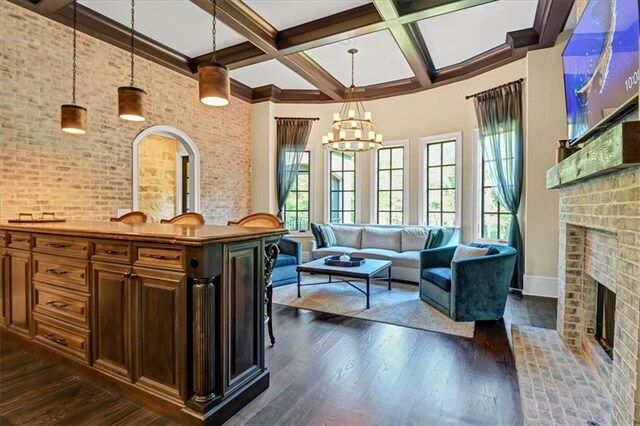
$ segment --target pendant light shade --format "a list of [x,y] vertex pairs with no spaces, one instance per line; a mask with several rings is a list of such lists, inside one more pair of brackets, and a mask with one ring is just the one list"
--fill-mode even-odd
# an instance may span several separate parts
[[146,92],[142,89],[132,86],[124,86],[118,88],[118,113],[120,118],[130,121],[136,121],[138,122],[146,120],[147,108]]
[[230,81],[228,68],[223,64],[216,61],[216,0],[212,0],[212,58],[210,62],[204,63],[198,66],[199,95],[200,101],[204,104],[212,106],[225,106],[229,104],[230,98]]
[[64,132],[74,134],[85,134],[87,131],[87,108],[73,104],[66,104],[61,106],[61,130]]
[[130,47],[131,69],[131,84],[127,86],[118,87],[118,111],[119,117],[125,120],[139,122],[146,120],[147,108],[146,91],[135,86],[135,56],[134,52],[135,32],[135,0],[131,0],[131,24]]
[[85,134],[87,131],[87,109],[81,106],[76,105],[76,68],[77,46],[77,35],[76,24],[77,18],[76,3],[74,0],[73,7],[73,51],[72,86],[72,104],[66,104],[61,106],[61,130],[64,132],[74,134]]
[[198,68],[199,92],[200,100],[203,104],[214,106],[224,106],[229,104],[230,94],[230,82],[228,69],[225,65],[218,62],[208,62],[200,65]]

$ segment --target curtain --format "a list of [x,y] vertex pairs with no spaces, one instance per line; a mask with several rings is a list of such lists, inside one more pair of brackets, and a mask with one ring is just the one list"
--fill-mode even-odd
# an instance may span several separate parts
[[517,250],[517,258],[511,287],[517,289],[523,289],[524,264],[524,247],[517,214],[520,205],[523,180],[523,127],[522,104],[522,82],[516,82],[484,92],[475,97],[475,106],[481,140],[483,155],[487,165],[489,175],[495,186],[495,193],[502,207],[511,214],[511,223],[509,233],[508,244]]
[[278,217],[283,221],[283,211],[287,197],[296,179],[299,168],[308,140],[314,119],[304,118],[277,118],[277,191]]

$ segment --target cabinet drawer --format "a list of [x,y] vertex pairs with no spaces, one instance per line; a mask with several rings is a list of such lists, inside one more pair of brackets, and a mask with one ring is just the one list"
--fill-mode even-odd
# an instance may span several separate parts
[[34,340],[60,353],[84,363],[89,363],[89,346],[90,342],[89,337],[89,331],[49,317],[35,313],[34,316]]
[[111,262],[131,263],[131,244],[107,241],[98,241],[94,243],[94,252],[92,256],[92,260],[101,260]]
[[42,235],[34,235],[34,252],[38,252],[52,254],[82,258],[84,259],[88,258],[88,249],[89,241],[84,239],[62,237]]
[[83,327],[88,327],[88,320],[89,298],[87,295],[69,290],[62,289],[35,282],[35,293],[34,308],[35,312],[45,314],[57,319],[68,321]]
[[4,231],[0,231],[0,247],[6,247],[7,245],[7,233]]
[[148,266],[156,268],[183,270],[185,269],[185,256],[183,248],[155,246],[136,246],[136,259],[135,264],[141,266]]
[[8,246],[12,248],[23,249],[27,250],[31,249],[31,235],[27,233],[13,232],[8,232]]
[[77,290],[85,292],[89,292],[88,281],[88,262],[64,257],[39,254],[33,254],[33,279],[40,282]]

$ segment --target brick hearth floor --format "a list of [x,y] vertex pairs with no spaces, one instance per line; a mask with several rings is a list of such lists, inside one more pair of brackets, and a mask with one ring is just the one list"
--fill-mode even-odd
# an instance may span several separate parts
[[602,426],[610,424],[611,403],[609,390],[603,385],[601,379],[585,360],[584,354],[571,352],[562,342],[556,331],[534,327],[512,325],[512,336],[523,411],[526,425],[593,425],[595,421]]

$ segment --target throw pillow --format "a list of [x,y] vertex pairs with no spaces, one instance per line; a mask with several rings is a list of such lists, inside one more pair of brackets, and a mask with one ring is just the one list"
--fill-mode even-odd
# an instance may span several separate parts
[[337,245],[337,241],[334,233],[332,228],[330,226],[326,225],[321,225],[320,230],[325,247],[330,247],[335,246]]
[[498,249],[490,245],[481,243],[473,242],[468,244],[468,246],[482,248],[487,248],[488,250],[489,251],[485,254],[488,255],[493,255],[498,254],[500,253]]
[[461,244],[457,246],[453,256],[452,262],[457,260],[469,258],[481,257],[486,255],[489,249],[487,248],[474,247]]
[[427,249],[438,247],[443,237],[443,231],[440,227],[436,229],[431,229],[431,231],[428,239],[427,240],[424,248]]
[[419,251],[424,249],[431,233],[431,230],[428,228],[405,228],[401,230],[401,248],[403,252],[410,251]]
[[313,223],[310,224],[311,231],[316,241],[316,245],[318,249],[321,248],[326,247],[325,243],[320,230],[320,225]]

